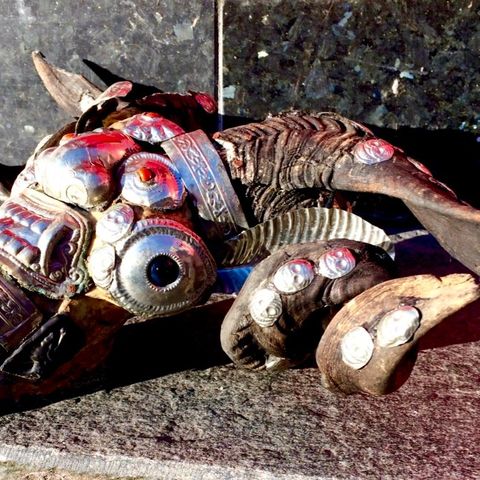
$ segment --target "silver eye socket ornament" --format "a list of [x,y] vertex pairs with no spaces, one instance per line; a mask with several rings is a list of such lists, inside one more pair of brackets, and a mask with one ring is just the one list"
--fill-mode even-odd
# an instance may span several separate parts
[[373,341],[368,331],[362,327],[356,327],[345,334],[341,341],[340,346],[343,362],[355,370],[359,370],[368,364],[373,355],[374,347]]
[[348,248],[343,247],[339,248],[335,248],[328,251],[321,256],[319,260],[317,269],[319,274],[326,278],[333,279],[339,278],[344,276],[351,272],[356,267],[356,260],[352,252]]
[[409,342],[420,325],[420,313],[414,306],[400,306],[400,307],[387,313],[380,321],[377,325],[377,344],[382,347],[393,347],[402,345]]
[[275,288],[280,292],[286,294],[292,294],[301,291],[310,285],[314,278],[315,274],[312,264],[308,260],[302,259],[296,259],[289,261],[280,267],[275,273],[272,281]]
[[171,315],[187,309],[197,304],[216,280],[216,267],[215,262],[200,237],[180,223],[165,219],[151,218],[137,222],[132,231],[123,241],[117,252],[119,260],[113,273],[113,280],[108,291],[116,301],[127,310],[143,317],[162,316]]
[[254,293],[249,303],[249,308],[250,314],[255,322],[262,327],[269,327],[275,324],[282,313],[282,304],[280,296],[278,293],[268,288],[261,288]]
[[354,148],[353,152],[355,161],[366,164],[371,165],[389,160],[394,156],[394,147],[384,140],[375,138],[359,142]]
[[150,208],[161,211],[178,209],[183,203],[186,195],[186,191],[180,175],[168,158],[166,156],[147,152],[142,152],[130,156],[126,161],[124,165],[124,171],[120,179],[121,187],[121,197],[133,204]]

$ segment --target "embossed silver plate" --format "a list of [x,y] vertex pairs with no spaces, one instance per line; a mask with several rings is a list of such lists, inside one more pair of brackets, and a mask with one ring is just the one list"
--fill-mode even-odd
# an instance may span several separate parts
[[85,262],[85,252],[92,229],[88,216],[40,192],[27,188],[21,194],[6,201],[0,208],[0,269],[17,280],[19,284],[29,290],[37,291],[51,298],[69,297],[84,290],[88,277]]
[[164,149],[180,173],[188,191],[195,201],[200,217],[211,222],[212,228],[216,228],[218,237],[224,238],[239,232],[241,228],[248,228],[248,224],[224,166],[216,150],[204,132],[199,130],[178,136],[160,144]]

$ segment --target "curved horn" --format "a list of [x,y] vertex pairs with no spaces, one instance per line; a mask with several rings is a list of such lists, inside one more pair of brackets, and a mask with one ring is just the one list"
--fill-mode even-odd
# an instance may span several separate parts
[[474,277],[468,274],[453,274],[440,278],[430,275],[421,275],[391,280],[375,286],[365,291],[349,302],[336,314],[326,329],[320,341],[316,355],[318,365],[322,373],[322,381],[325,387],[348,394],[361,392],[376,395],[381,395],[391,392],[404,382],[408,364],[409,354],[413,353],[419,339],[435,326],[446,318],[480,297],[480,288]]
[[[368,129],[339,115],[332,113],[302,114],[295,112],[270,118],[261,123],[255,123],[229,129],[213,136],[222,147],[233,179],[238,179],[248,187],[256,185],[273,185],[279,192],[300,189],[344,190],[358,192],[380,193],[401,199],[450,254],[476,273],[480,275],[480,211],[459,201],[450,189],[433,178],[426,168],[383,140],[375,138]],[[253,203],[262,199],[252,198]]]
[[78,117],[91,106],[96,97],[102,93],[100,89],[81,75],[72,73],[52,65],[46,61],[44,55],[38,51],[33,51],[32,56],[33,62],[37,72],[49,93],[62,109],[74,117]]

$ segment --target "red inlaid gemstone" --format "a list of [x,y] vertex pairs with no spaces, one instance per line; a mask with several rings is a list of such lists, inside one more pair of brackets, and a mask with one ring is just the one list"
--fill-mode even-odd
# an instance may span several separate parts
[[140,180],[144,183],[146,183],[152,180],[155,176],[155,174],[150,168],[146,167],[140,167],[136,172]]

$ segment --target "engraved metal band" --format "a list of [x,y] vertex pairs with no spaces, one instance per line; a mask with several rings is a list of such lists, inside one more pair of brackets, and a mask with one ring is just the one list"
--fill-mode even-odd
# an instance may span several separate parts
[[0,345],[6,352],[10,352],[16,348],[31,332],[37,328],[42,318],[42,316],[35,306],[21,290],[17,286],[0,276]]
[[213,222],[221,238],[225,238],[240,231],[240,227],[245,228],[249,227],[236,194],[231,184],[227,173],[220,157],[205,133],[201,129],[193,132],[180,135],[162,143],[162,146],[179,171],[190,194],[196,202],[200,217],[208,221]]

